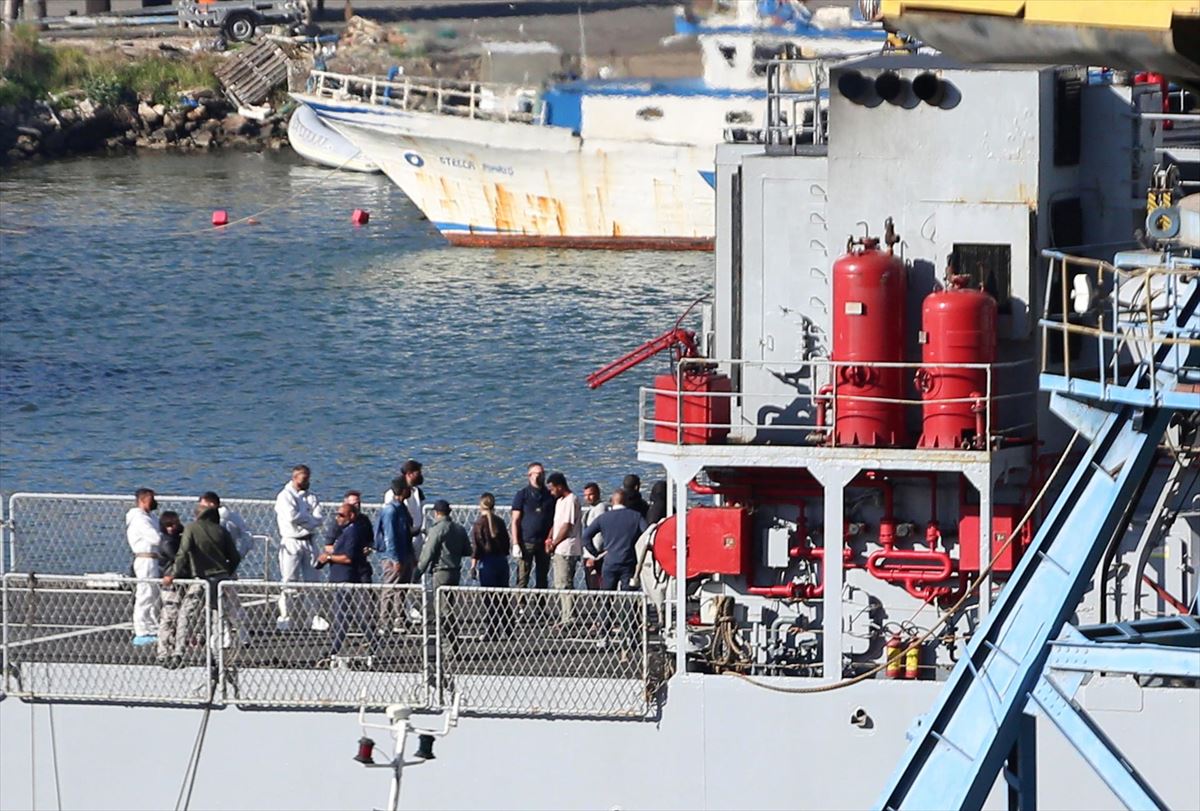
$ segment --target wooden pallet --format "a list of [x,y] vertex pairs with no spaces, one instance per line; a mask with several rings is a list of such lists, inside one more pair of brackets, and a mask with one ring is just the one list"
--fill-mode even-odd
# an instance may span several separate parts
[[265,40],[256,44],[238,51],[214,71],[229,97],[240,106],[254,106],[265,100],[274,88],[287,83],[289,58],[277,43]]

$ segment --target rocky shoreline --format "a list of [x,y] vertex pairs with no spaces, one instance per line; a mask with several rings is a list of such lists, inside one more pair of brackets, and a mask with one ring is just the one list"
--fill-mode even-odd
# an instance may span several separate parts
[[0,167],[84,154],[124,154],[140,150],[205,151],[228,148],[252,151],[279,150],[287,145],[287,108],[272,113],[262,122],[241,115],[215,91],[205,88],[181,94],[179,102],[169,106],[146,99],[109,105],[98,104],[80,94],[68,94],[57,98],[54,104],[40,103],[18,107],[0,107]]

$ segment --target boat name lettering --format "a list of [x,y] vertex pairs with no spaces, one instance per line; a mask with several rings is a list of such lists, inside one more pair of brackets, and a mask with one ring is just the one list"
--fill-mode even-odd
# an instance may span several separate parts
[[446,156],[439,156],[439,162],[450,167],[472,170],[476,168],[474,161],[466,159]]
[[491,173],[497,173],[509,176],[514,175],[514,167],[487,163],[485,162],[483,165],[484,170]]

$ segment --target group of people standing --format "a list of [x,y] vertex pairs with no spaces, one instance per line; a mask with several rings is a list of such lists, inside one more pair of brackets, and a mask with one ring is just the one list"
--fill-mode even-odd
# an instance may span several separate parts
[[[179,667],[196,631],[204,625],[198,620],[208,591],[208,604],[215,606],[220,593],[219,583],[236,577],[236,569],[253,543],[252,536],[241,517],[221,504],[219,495],[209,490],[198,498],[194,521],[185,527],[177,512],[165,511],[155,518],[158,505],[155,492],[147,487],[135,491],[136,505],[126,513],[126,538],[134,557],[133,571],[137,579],[132,623],[134,646],[157,645],[158,661],[168,668]],[[227,615],[235,621],[221,632],[227,637],[236,632],[246,641],[244,622],[237,622],[242,613],[240,604],[234,606],[231,601]],[[207,585],[175,586],[177,580],[204,580]]]
[[[426,519],[423,466],[411,458],[392,481],[374,523],[363,512],[361,491],[346,491],[327,532],[320,499],[311,491],[311,469],[296,464],[274,504],[280,540],[279,565],[283,587],[277,602],[276,630],[329,630],[332,624],[321,615],[321,601],[302,585],[322,580],[321,569],[327,568],[329,583],[372,583],[377,558],[382,585],[418,584],[430,573],[433,587],[459,585],[466,559],[482,587],[510,586],[510,555],[517,559],[517,587],[572,589],[582,560],[587,588],[619,591],[636,588],[637,541],[647,527],[667,515],[665,483],[656,483],[648,503],[641,495],[639,478],[631,473],[605,502],[598,483],[585,484],[582,504],[562,472],[547,474],[540,462],[528,465],[527,483],[513,498],[511,529],[496,514],[496,496],[484,492],[479,499],[479,515],[469,531],[453,520],[449,503],[441,499],[433,502],[430,519]],[[167,666],[178,665],[204,599],[203,585],[177,590],[175,579],[203,579],[209,583],[211,605],[215,607],[221,581],[236,578],[237,567],[254,542],[242,517],[222,506],[216,493],[206,492],[198,501],[195,521],[185,527],[177,514],[166,510],[157,518],[155,492],[144,487],[135,493],[137,504],[126,515],[127,540],[133,555],[137,583],[133,619],[134,645],[158,644],[160,660]],[[408,626],[404,590],[384,590],[370,628],[401,630]],[[334,596],[333,653],[339,650],[353,614],[364,614],[345,597]],[[236,623],[224,633],[239,633],[246,642],[244,623]],[[242,614],[241,606],[230,606],[229,617]]]

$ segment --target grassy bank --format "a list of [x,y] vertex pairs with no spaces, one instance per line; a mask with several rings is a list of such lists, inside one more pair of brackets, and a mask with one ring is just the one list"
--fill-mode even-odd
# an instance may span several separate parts
[[96,104],[109,105],[146,99],[156,103],[167,103],[176,100],[181,91],[203,87],[216,89],[217,83],[212,71],[216,63],[212,55],[191,53],[142,55],[130,57],[113,48],[97,51],[74,46],[50,46],[40,41],[35,28],[18,26],[10,32],[0,34],[0,105],[19,105],[69,91],[82,91]]

